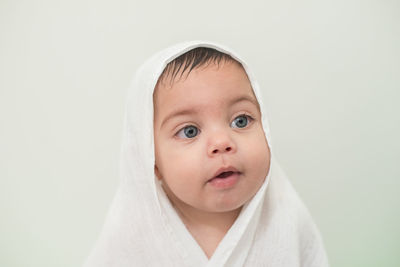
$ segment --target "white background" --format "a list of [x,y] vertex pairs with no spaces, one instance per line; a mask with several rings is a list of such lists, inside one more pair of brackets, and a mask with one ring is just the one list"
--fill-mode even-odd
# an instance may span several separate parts
[[11,267],[81,266],[97,238],[118,182],[118,161],[126,90],[137,67],[153,53],[173,43],[194,39],[214,40],[233,48],[247,60],[262,88],[270,118],[273,145],[279,161],[312,214],[322,234],[332,266],[400,266],[400,189],[400,141],[399,99],[400,91],[400,3],[394,0],[280,1],[113,1],[38,1],[0,0],[0,266]]

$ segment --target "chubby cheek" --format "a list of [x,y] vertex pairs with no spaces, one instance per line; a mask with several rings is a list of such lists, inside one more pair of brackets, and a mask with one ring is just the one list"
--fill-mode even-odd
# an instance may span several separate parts
[[247,166],[247,170],[253,173],[252,178],[257,180],[261,183],[264,179],[267,174],[269,169],[270,159],[270,155],[269,150],[266,139],[265,139],[264,135],[260,133],[252,138],[247,140],[251,140],[246,147],[246,155],[248,155]]
[[166,144],[158,148],[158,153],[157,158],[159,161],[161,169],[163,175],[166,180],[174,180],[174,184],[179,185],[185,185],[189,180],[193,182],[196,177],[200,174],[200,167],[202,164],[200,157],[199,158],[200,153],[199,148],[193,145],[178,143],[180,144],[174,143],[163,143]]

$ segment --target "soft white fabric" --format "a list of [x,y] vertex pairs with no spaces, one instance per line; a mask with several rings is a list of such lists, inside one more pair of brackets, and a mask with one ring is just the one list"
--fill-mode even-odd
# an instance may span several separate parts
[[[327,258],[319,232],[306,209],[275,159],[265,107],[262,102],[261,91],[250,69],[241,57],[228,47],[210,41],[189,41],[172,46],[161,51],[146,61],[137,71],[128,92],[120,164],[121,181],[98,242],[85,263],[85,267],[94,267],[113,266],[117,267],[148,266],[205,266],[209,267],[236,266],[291,266],[319,267],[328,266]],[[253,89],[261,107],[263,126],[271,152],[271,163],[270,170],[262,186],[254,197],[245,204],[238,218],[218,246],[212,257],[208,258],[187,229],[172,206],[154,173],[153,108],[153,91],[159,77],[167,63],[182,54],[196,47],[210,47],[226,53],[241,62],[251,82]]]

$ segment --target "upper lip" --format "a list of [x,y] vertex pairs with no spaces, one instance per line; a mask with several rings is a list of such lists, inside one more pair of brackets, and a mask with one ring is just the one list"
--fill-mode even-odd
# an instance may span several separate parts
[[224,172],[235,172],[240,173],[237,169],[232,166],[226,166],[228,167],[223,167],[219,168],[211,179],[209,179],[209,181],[215,178],[219,175],[223,173]]

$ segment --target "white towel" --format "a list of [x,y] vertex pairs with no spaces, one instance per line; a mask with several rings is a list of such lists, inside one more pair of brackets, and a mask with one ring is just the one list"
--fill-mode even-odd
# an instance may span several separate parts
[[[209,267],[236,266],[289,266],[320,267],[329,266],[321,236],[309,213],[276,161],[272,145],[266,110],[262,100],[260,88],[252,73],[242,57],[228,47],[209,41],[187,41],[167,48],[159,52],[146,61],[137,71],[129,89],[126,107],[123,137],[120,160],[120,184],[108,214],[101,234],[84,267],[94,267],[113,266],[118,267],[147,266],[205,266]],[[175,58],[196,47],[209,47],[228,54],[241,63],[245,70],[261,109],[263,129],[271,151],[270,168],[266,178],[254,197],[244,205],[239,215],[209,260],[206,255],[187,229],[167,197],[154,173],[155,156],[154,151],[153,112],[153,92],[158,79],[167,64]]]

